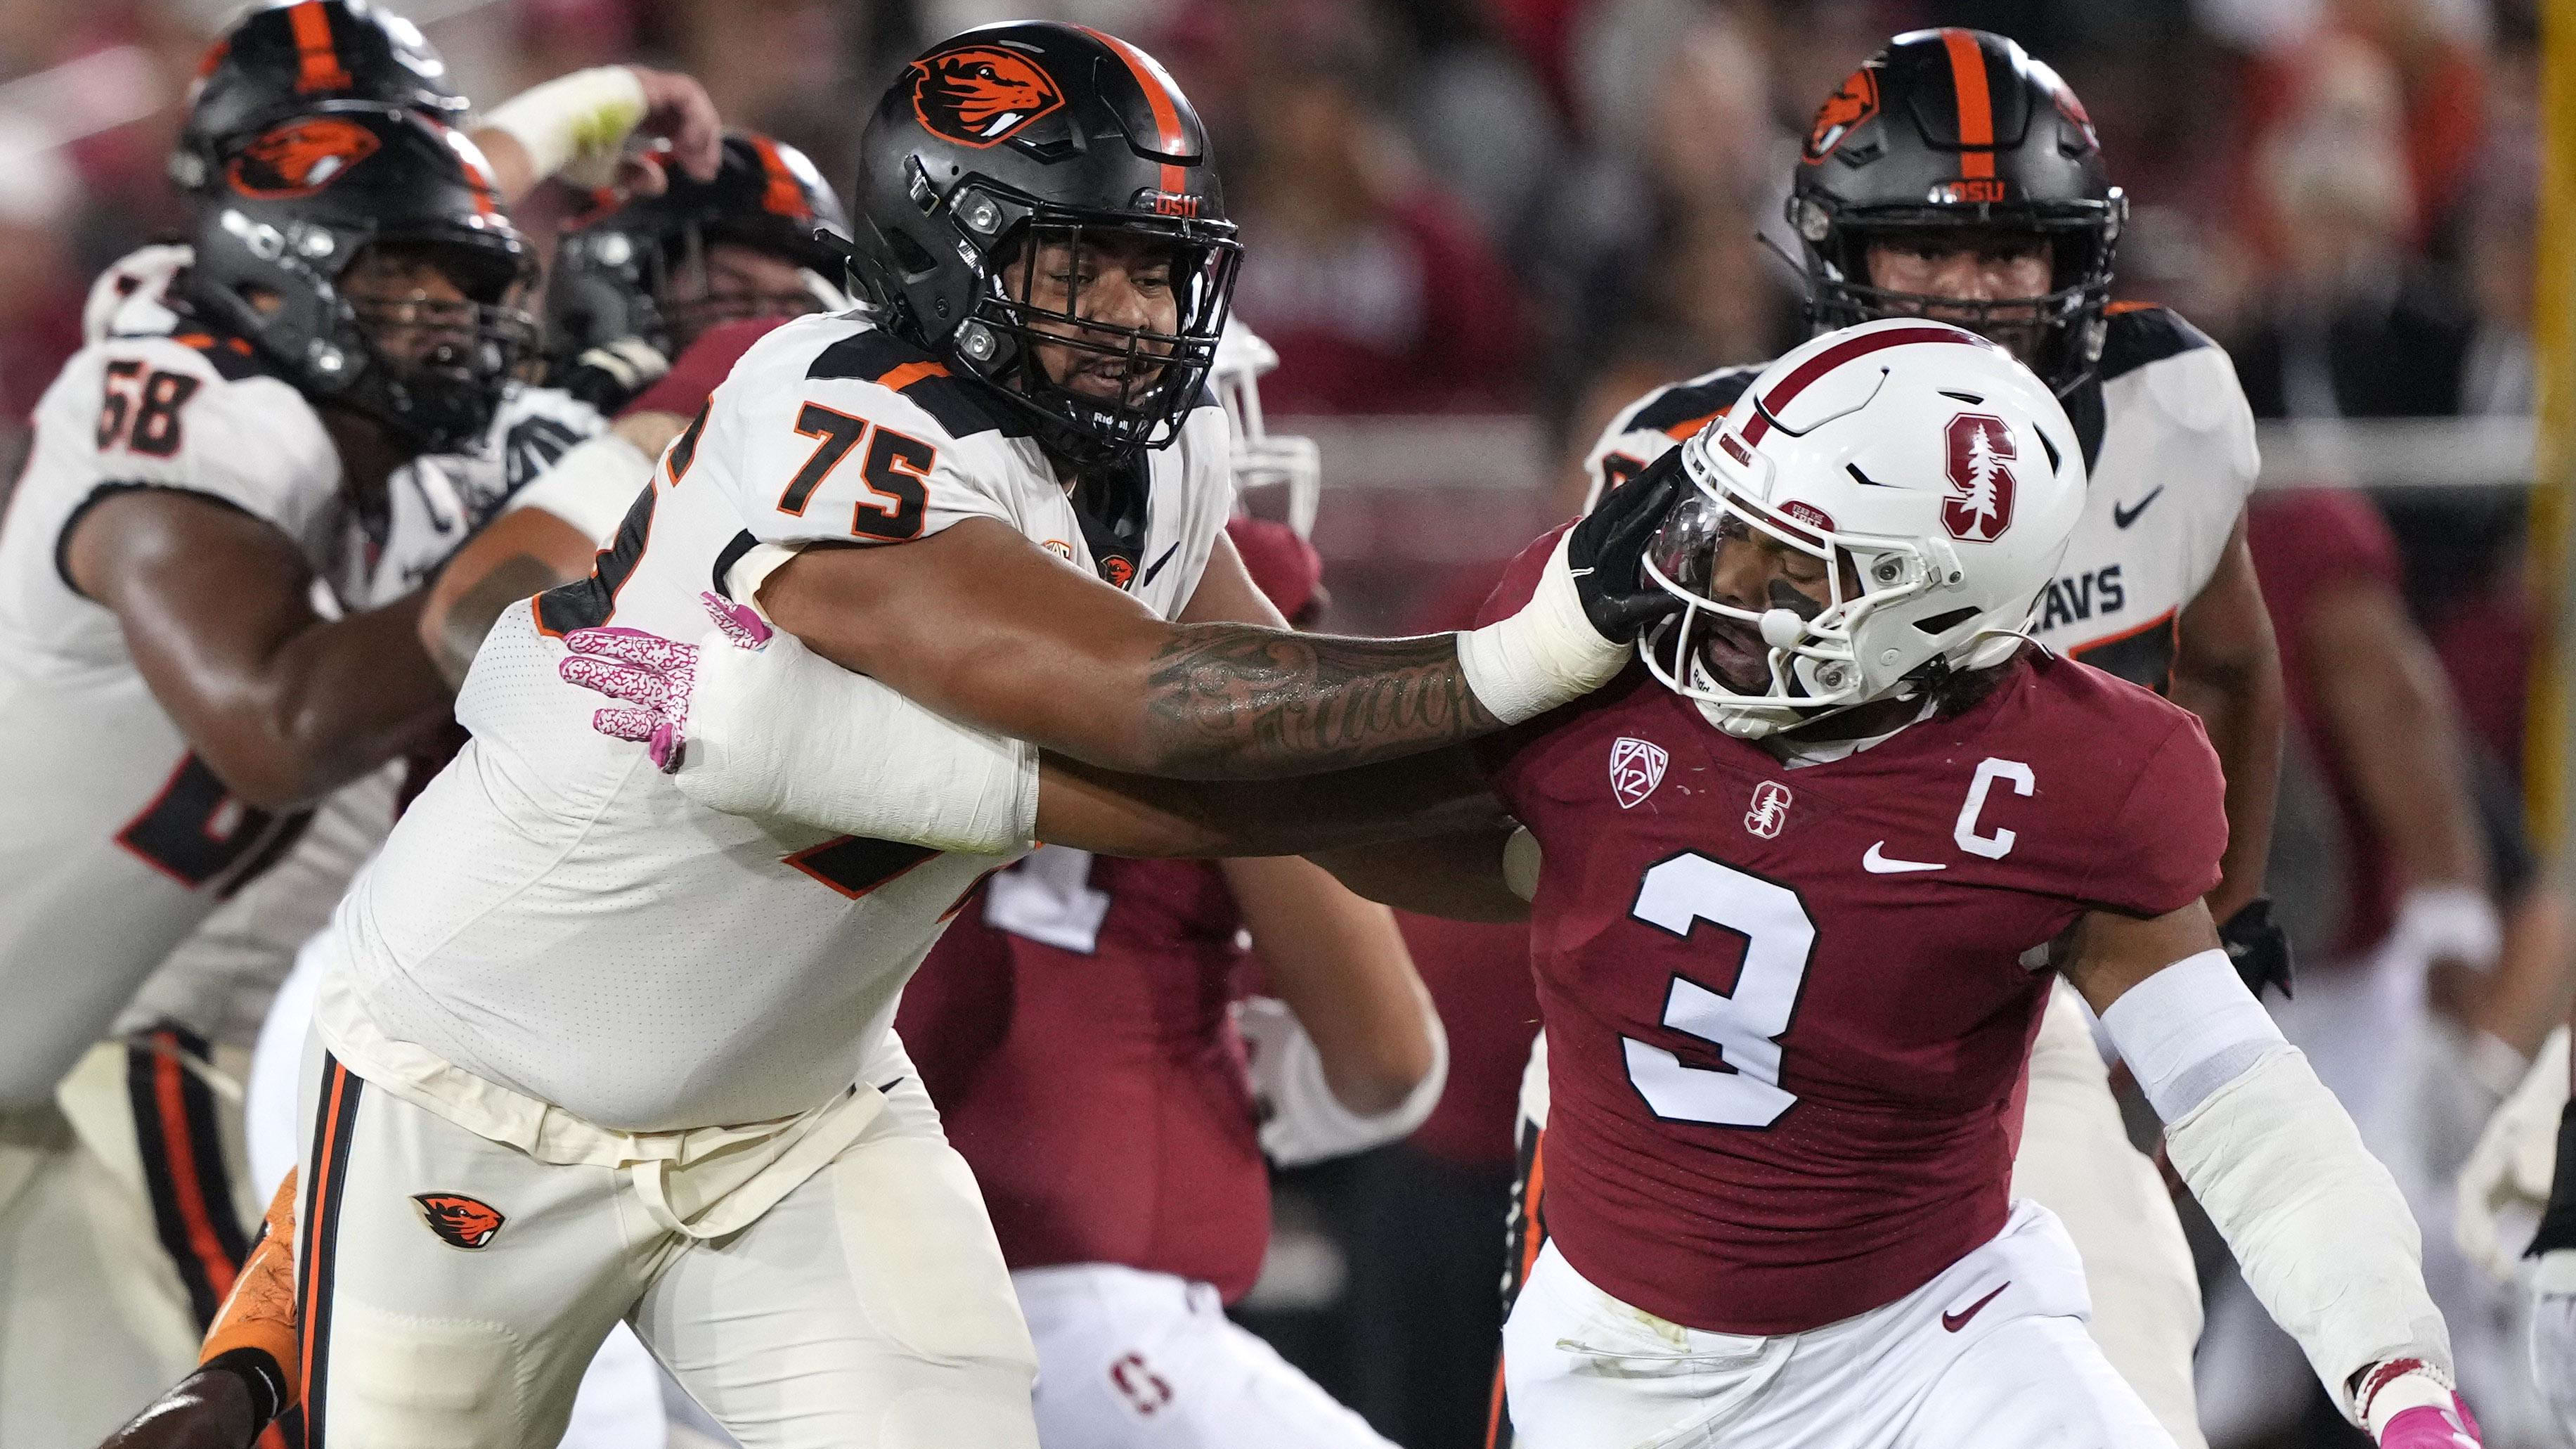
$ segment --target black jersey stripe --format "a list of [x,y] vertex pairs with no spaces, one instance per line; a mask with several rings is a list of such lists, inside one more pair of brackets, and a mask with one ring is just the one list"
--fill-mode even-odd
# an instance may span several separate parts
[[855,379],[893,388],[932,416],[953,437],[961,438],[984,432],[997,432],[1007,436],[1027,436],[1031,430],[1027,421],[987,384],[953,374],[946,365],[925,351],[875,328],[846,337],[821,350],[808,370],[810,379]]

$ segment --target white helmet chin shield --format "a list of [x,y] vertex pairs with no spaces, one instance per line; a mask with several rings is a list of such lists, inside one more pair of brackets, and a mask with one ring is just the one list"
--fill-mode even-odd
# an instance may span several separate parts
[[[2000,347],[1957,327],[1916,317],[1868,323],[1817,337],[1771,364],[1730,412],[1681,446],[1682,463],[1696,489],[1664,524],[1645,558],[1647,575],[1685,605],[1641,642],[1643,660],[1659,682],[1696,701],[1721,730],[1752,739],[1858,705],[1914,692],[1945,671],[1989,668],[2009,660],[2082,512],[2086,479],[2075,431],[2049,387]],[[1728,548],[1762,549],[1772,556],[1765,568],[1720,567]],[[1766,598],[1731,593],[1749,580],[1772,590]]]
[[1316,443],[1303,436],[1267,434],[1257,386],[1258,377],[1277,368],[1278,358],[1272,347],[1230,316],[1219,338],[1209,376],[1209,386],[1232,425],[1231,469],[1240,511],[1286,523],[1302,538],[1310,536],[1320,502],[1320,461]]

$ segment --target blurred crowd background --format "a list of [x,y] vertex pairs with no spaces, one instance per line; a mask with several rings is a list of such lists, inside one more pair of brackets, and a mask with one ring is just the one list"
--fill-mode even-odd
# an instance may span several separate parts
[[[1275,427],[1323,439],[1330,625],[1367,632],[1457,624],[1503,556],[1580,501],[1579,457],[1610,413],[1652,385],[1719,364],[1768,358],[1802,334],[1780,203],[1813,107],[1892,33],[1930,24],[1968,24],[2009,34],[2059,70],[2087,104],[2134,213],[2120,252],[2118,295],[2173,305],[2228,347],[2262,418],[2522,417],[2531,411],[2539,0],[771,0],[767,0],[392,0],[442,48],[465,91],[486,102],[581,65],[640,58],[700,76],[728,117],[799,145],[846,188],[863,117],[904,56],[958,27],[1031,13],[1082,20],[1135,40],[1165,60],[1208,119],[1247,252],[1237,310],[1283,357],[1264,394]],[[1416,952],[1448,1019],[1458,1066],[1440,1114],[1410,1143],[1286,1181],[1271,1271],[1242,1313],[1408,1449],[1481,1443],[1518,1067],[1533,1017],[1525,972],[1492,969],[1519,939],[1421,932]],[[162,173],[191,70],[234,0],[0,0],[0,445],[77,344],[83,289],[105,262],[184,221]],[[2381,491],[2342,516],[2336,567],[2401,601],[2466,761],[2498,833],[2478,862],[2530,950],[2564,954],[2563,912],[2511,867],[2528,659],[2542,609],[2522,566],[2525,490],[2499,486]],[[2294,768],[2284,805],[2281,893],[2314,960],[2362,952],[2359,868],[2321,868],[2354,840],[2351,799]],[[2331,758],[2334,721],[2303,717],[2293,734]],[[2493,1031],[2524,1053],[2537,1038],[2518,1024]]]

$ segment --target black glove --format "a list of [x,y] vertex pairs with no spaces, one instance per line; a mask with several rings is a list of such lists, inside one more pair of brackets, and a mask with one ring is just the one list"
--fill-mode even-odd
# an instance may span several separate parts
[[1646,550],[1673,508],[1693,487],[1682,463],[1682,448],[1670,449],[1630,480],[1607,491],[1589,514],[1575,524],[1568,537],[1567,562],[1588,620],[1600,636],[1617,644],[1634,640],[1646,626],[1680,609],[1681,599],[1645,579],[1641,565]]
[[2271,916],[2272,902],[2268,896],[2258,896],[2237,911],[2219,929],[2219,937],[2239,976],[2259,1000],[2266,984],[2275,986],[2285,1000],[2293,997],[2294,960],[2287,935]]
[[222,1354],[197,1369],[105,1440],[102,1449],[249,1449],[274,1418],[283,1399],[284,1377],[273,1360],[261,1350],[244,1348]]
[[591,347],[561,368],[551,382],[606,415],[612,415],[668,373],[671,363],[658,349],[638,338],[623,338]]

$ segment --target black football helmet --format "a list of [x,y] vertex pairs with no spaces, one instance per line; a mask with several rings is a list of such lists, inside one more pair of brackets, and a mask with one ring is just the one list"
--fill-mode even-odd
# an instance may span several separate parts
[[[672,167],[664,194],[640,198],[576,224],[561,238],[547,283],[545,319],[548,349],[558,362],[578,357],[593,346],[638,337],[667,356],[675,356],[700,332],[717,323],[750,317],[838,309],[849,304],[831,281],[841,273],[841,250],[816,238],[819,227],[846,235],[850,225],[838,200],[805,154],[765,136],[737,131],[725,136],[719,169],[713,180],[699,183]],[[814,291],[792,295],[747,297],[671,297],[671,281],[703,266],[708,245],[732,242],[784,259],[813,274]]]
[[[1203,122],[1157,61],[1130,44],[1084,26],[1016,21],[962,32],[922,53],[883,96],[863,135],[850,273],[890,331],[939,357],[958,374],[989,383],[1034,418],[1039,439],[1059,458],[1080,468],[1108,466],[1170,440],[1199,396],[1225,319],[1241,253],[1221,198]],[[1040,247],[1082,245],[1105,234],[1141,237],[1168,249],[1177,321],[1169,332],[1088,320],[1076,277],[1061,308],[1033,303]],[[1059,385],[1037,358],[1039,346],[1087,354],[1115,368],[1123,380],[1114,399]]]
[[441,57],[412,22],[358,0],[288,0],[251,9],[210,45],[189,92],[187,115],[167,169],[174,183],[187,193],[208,197],[221,191],[226,152],[275,121],[318,111],[338,102],[358,102],[409,109],[448,125],[462,126],[470,109],[468,100],[451,85]]
[[[499,205],[488,164],[465,135],[406,110],[343,103],[328,111],[278,122],[230,150],[220,190],[203,205],[181,293],[191,312],[248,340],[315,403],[337,403],[375,416],[424,453],[473,448],[486,431],[506,384],[534,339],[534,320],[517,303],[533,276],[533,253]],[[342,294],[341,277],[370,246],[420,247],[455,281],[467,300],[359,300]]]
[[[2093,127],[2083,106],[2056,73],[2008,38],[1977,30],[1947,28],[1902,34],[1853,73],[1821,107],[1807,136],[1787,207],[1787,219],[1803,243],[1810,321],[1821,331],[1885,316],[1930,313],[2006,342],[2063,396],[2090,375],[2101,351],[2114,254],[2128,212],[2125,194],[2109,182]],[[2054,281],[2045,295],[1972,304],[1871,286],[1866,251],[1874,238],[1952,227],[2039,233],[2052,243]]]

